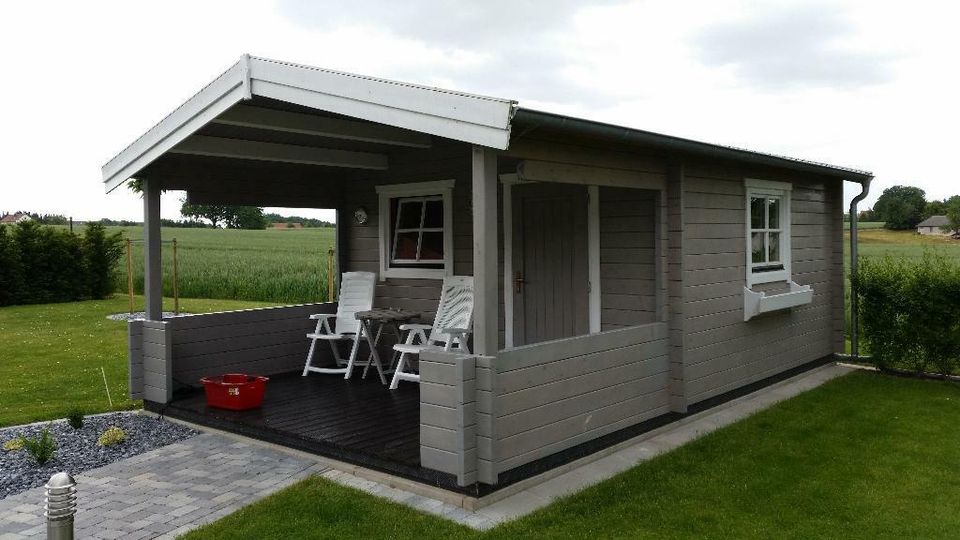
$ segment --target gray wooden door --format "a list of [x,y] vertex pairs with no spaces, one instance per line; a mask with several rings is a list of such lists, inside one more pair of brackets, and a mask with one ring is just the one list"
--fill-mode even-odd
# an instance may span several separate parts
[[528,184],[513,186],[513,257],[514,273],[509,284],[514,293],[514,346],[523,345],[589,333],[589,305],[587,207],[587,191],[585,186],[558,184]]

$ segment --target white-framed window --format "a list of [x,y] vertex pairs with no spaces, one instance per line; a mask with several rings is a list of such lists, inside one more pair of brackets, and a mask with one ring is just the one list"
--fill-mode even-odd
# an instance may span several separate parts
[[791,251],[790,242],[791,232],[790,209],[790,196],[792,187],[791,183],[751,179],[745,179],[746,197],[746,279],[748,288],[754,284],[784,281],[789,281],[791,274]]
[[379,199],[380,278],[417,278],[440,279],[453,273],[452,191],[454,186],[454,179],[430,182],[384,185],[376,187]]

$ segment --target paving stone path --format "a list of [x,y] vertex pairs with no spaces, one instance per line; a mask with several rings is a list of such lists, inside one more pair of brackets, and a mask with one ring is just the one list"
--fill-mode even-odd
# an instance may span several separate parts
[[[313,474],[325,472],[328,468],[312,460],[298,458],[286,453],[242,442],[217,434],[207,433],[78,475],[78,510],[75,522],[76,538],[137,540],[149,538],[173,538],[182,533],[225,516],[248,504]],[[46,524],[43,514],[44,490],[40,487],[0,500],[0,540],[19,540],[27,538],[46,538]]]

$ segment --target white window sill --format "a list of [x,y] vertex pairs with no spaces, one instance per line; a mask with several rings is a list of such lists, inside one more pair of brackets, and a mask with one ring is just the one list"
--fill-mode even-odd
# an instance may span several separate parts
[[381,281],[388,278],[411,279],[432,279],[441,280],[449,274],[445,269],[402,268],[385,269],[381,274]]
[[789,271],[785,269],[766,272],[752,272],[748,275],[747,284],[747,288],[759,284],[781,282],[790,282],[790,275]]

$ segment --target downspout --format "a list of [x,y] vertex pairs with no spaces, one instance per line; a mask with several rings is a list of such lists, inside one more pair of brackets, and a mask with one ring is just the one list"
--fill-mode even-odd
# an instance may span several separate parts
[[850,272],[851,294],[850,302],[851,316],[851,356],[854,360],[859,358],[858,334],[858,297],[854,278],[857,274],[858,268],[858,218],[857,205],[861,201],[868,195],[870,184],[872,177],[868,177],[861,182],[862,190],[850,203]]

